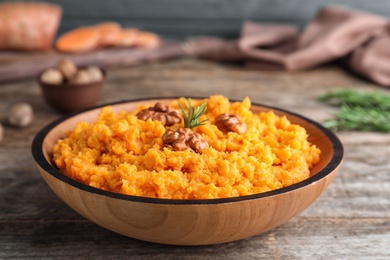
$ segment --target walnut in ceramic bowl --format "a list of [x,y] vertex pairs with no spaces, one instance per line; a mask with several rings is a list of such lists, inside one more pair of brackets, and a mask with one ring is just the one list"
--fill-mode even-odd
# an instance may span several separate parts
[[89,107],[96,104],[100,96],[105,78],[105,71],[101,68],[94,66],[79,67],[69,59],[62,59],[53,67],[47,69],[40,74],[38,80],[41,87],[43,96],[48,104],[60,112],[71,112]]

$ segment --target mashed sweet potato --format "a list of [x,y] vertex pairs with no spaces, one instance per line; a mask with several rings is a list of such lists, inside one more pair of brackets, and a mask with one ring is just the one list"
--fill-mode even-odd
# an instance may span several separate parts
[[[135,116],[139,110],[155,104],[146,104],[135,111],[125,111],[115,114],[109,106],[102,108],[97,121],[93,123],[81,122],[54,146],[54,162],[61,172],[78,181],[103,190],[138,196],[175,199],[207,199],[232,197],[264,192],[292,185],[309,177],[311,167],[319,161],[320,150],[306,140],[308,136],[303,127],[290,123],[286,117],[279,117],[271,111],[253,114],[250,110],[251,103],[248,97],[241,102],[231,103],[224,96],[212,96],[207,99],[207,110],[205,115],[208,119],[206,124],[192,129],[203,137],[210,144],[208,148],[199,153],[190,150],[176,151],[163,143],[162,137],[167,128],[177,128],[183,124],[166,127],[158,120],[140,120]],[[215,117],[225,112],[236,115],[248,125],[245,133],[221,132],[215,124]],[[174,101],[168,105],[174,109],[178,109],[178,102]]]

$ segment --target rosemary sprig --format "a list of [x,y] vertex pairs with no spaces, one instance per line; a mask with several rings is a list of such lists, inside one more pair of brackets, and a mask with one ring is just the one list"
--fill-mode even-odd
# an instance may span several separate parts
[[194,107],[191,97],[188,100],[184,99],[184,103],[187,110],[187,113],[179,101],[179,106],[181,110],[183,116],[184,122],[184,127],[187,128],[192,128],[203,125],[206,123],[207,119],[203,120],[199,122],[199,118],[205,113],[207,108],[206,105],[206,101],[203,102],[200,106],[196,107]]
[[342,90],[337,92],[324,94],[318,98],[321,101],[340,106],[340,110],[334,114],[334,118],[326,120],[325,119],[324,126],[336,131],[339,130],[352,130],[369,131],[390,132],[390,95],[378,92],[365,92],[353,90]]
[[370,92],[366,91],[365,92],[361,91],[351,90],[342,90],[340,91],[331,93],[327,93],[322,95],[318,98],[320,101],[327,102],[331,104],[337,105],[341,106],[345,104],[352,106],[373,108],[373,107],[384,110],[390,110],[390,95],[387,95],[381,92],[375,91]]

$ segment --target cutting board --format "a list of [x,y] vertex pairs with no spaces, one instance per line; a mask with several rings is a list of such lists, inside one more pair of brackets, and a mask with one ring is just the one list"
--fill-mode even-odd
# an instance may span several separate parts
[[164,42],[160,48],[151,50],[149,49],[123,48],[110,48],[98,50],[91,52],[79,54],[70,54],[60,53],[53,50],[38,53],[34,52],[0,51],[0,82],[12,81],[37,77],[45,69],[53,66],[62,58],[70,58],[76,65],[80,66],[95,65],[104,68],[126,66],[132,66],[153,61],[177,58],[185,55],[183,48],[181,43],[168,42]]

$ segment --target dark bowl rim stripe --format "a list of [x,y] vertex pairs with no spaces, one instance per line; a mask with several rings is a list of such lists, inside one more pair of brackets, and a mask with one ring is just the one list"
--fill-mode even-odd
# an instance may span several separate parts
[[[280,108],[253,102],[252,105],[258,106],[273,110],[279,111],[299,118],[313,125],[326,135],[332,143],[334,153],[329,163],[316,174],[302,181],[287,187],[261,193],[246,195],[237,197],[191,200],[168,199],[160,198],[153,198],[129,195],[111,192],[96,188],[82,183],[68,177],[55,168],[45,159],[42,148],[43,142],[48,133],[55,127],[64,121],[74,116],[93,110],[101,108],[105,106],[113,106],[126,103],[154,100],[160,100],[177,99],[182,96],[176,96],[172,97],[151,97],[125,100],[103,104],[60,116],[60,117],[47,125],[38,132],[34,138],[31,147],[31,152],[36,163],[45,171],[55,178],[61,180],[69,185],[84,191],[116,199],[145,203],[158,204],[190,205],[201,204],[207,205],[210,204],[219,204],[260,199],[266,197],[275,196],[293,191],[315,183],[324,178],[338,168],[343,161],[344,151],[343,145],[335,133],[315,121],[293,112]],[[194,99],[204,99],[205,97],[190,96]],[[239,100],[229,99],[232,103]]]

